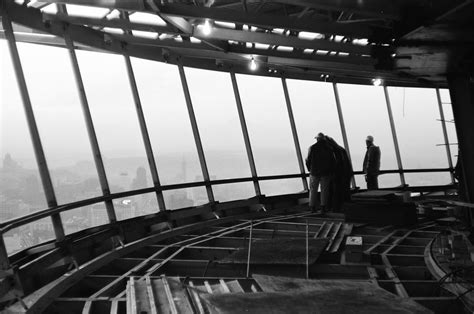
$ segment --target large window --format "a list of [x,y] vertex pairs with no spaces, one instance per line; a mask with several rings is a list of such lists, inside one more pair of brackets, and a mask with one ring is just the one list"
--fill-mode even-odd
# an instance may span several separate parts
[[[247,124],[258,175],[261,176],[281,174],[294,174],[300,172],[287,109],[281,80],[276,78],[261,77],[246,75],[237,75],[237,81],[245,117]],[[291,190],[302,189],[301,180],[287,187]]]
[[259,77],[247,75],[237,75],[238,86],[254,155],[257,169],[258,175],[262,176],[267,175],[299,173],[297,158],[293,140],[281,81],[280,79]]
[[[354,171],[361,171],[363,166],[363,162],[366,151],[365,139],[369,135],[373,136],[375,141],[375,145],[379,146],[381,151],[381,170],[393,170],[398,169],[395,150],[392,136],[384,92],[382,87],[342,84],[337,84],[338,88],[346,129]],[[381,187],[393,187],[401,184],[399,176],[388,176],[382,175],[379,181]],[[365,188],[366,184],[363,180],[363,177],[356,176],[356,184]]]
[[456,131],[455,122],[452,109],[452,105],[449,90],[445,89],[440,89],[440,94],[446,127],[448,136],[448,142],[450,149],[453,166],[455,166],[457,161],[458,155],[458,141]]
[[[44,193],[38,170],[31,140],[21,98],[6,41],[0,40],[1,67],[0,72],[0,139],[0,221],[6,221],[47,207]],[[10,242],[12,247],[15,242]]]
[[186,68],[186,76],[199,129],[209,170],[210,176],[220,179],[243,177],[247,177],[251,176],[250,169],[239,119],[233,90],[230,77],[227,73]]
[[92,52],[76,51],[94,124],[111,191],[116,192],[153,186],[143,141],[141,135],[124,61],[122,56]]
[[334,94],[332,84],[328,83],[315,82],[299,80],[287,80],[287,83],[293,111],[303,158],[306,158],[309,147],[315,143],[315,136],[321,132],[333,138],[340,146],[344,147]]
[[[199,129],[207,164],[211,179],[222,179],[244,177],[250,177],[251,173],[243,136],[230,77],[227,73],[186,68],[186,76]],[[213,186],[216,201],[226,201],[251,197],[255,195],[253,185],[250,181],[238,184]]]
[[[405,169],[429,168],[447,168],[448,165],[439,113],[438,102],[435,89],[389,87],[389,93],[392,104],[393,113],[396,126],[403,165]],[[448,184],[451,180],[448,172],[441,172],[439,173],[413,174],[406,174],[407,183],[411,185],[425,185]]]
[[[19,43],[18,47],[31,101],[54,186],[58,203],[62,204],[101,195],[101,191],[82,112],[70,60],[67,49],[46,46]],[[41,55],[41,62],[37,59]]]
[[160,178],[161,184],[165,185],[172,184],[198,181],[202,181],[202,172],[199,161],[181,83],[177,66],[133,58],[132,62],[149,133]]

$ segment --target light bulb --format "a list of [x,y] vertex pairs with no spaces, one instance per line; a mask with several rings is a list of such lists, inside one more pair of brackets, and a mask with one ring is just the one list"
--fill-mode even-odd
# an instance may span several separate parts
[[383,82],[384,81],[380,78],[376,78],[372,80],[372,84],[375,86],[381,86]]
[[253,57],[250,62],[250,68],[253,72],[254,71],[257,69],[257,65]]
[[210,35],[212,30],[211,24],[209,20],[210,19],[206,19],[203,26],[203,34],[206,36]]

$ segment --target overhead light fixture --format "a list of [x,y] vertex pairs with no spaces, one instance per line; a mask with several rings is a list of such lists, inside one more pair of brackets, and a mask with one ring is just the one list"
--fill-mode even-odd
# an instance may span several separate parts
[[375,86],[381,86],[383,84],[383,80],[380,78],[376,78],[372,80],[372,84]]
[[203,25],[203,34],[206,36],[210,35],[212,31],[212,27],[211,23],[209,19],[206,19]]
[[257,70],[257,65],[255,60],[252,56],[250,63],[249,68],[250,66],[250,70],[254,71]]

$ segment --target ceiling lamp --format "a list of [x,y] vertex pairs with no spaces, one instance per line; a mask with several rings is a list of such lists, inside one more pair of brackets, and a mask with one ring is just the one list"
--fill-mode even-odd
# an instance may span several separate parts
[[209,36],[211,34],[212,30],[211,22],[208,20],[210,19],[206,19],[203,25],[203,33],[205,36]]
[[376,78],[372,80],[372,84],[375,86],[381,86],[383,84],[383,80],[380,78]]
[[257,65],[255,60],[252,56],[250,63],[249,68],[250,66],[250,70],[254,71],[257,70]]

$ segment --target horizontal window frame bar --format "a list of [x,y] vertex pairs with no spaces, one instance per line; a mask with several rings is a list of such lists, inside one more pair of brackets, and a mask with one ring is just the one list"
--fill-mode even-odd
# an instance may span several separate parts
[[[128,197],[151,193],[155,193],[158,189],[153,187],[139,189],[126,191],[124,192],[112,193],[109,195],[96,197],[82,200],[38,211],[25,216],[16,218],[0,223],[0,236],[11,230],[44,218],[57,214],[82,207],[113,200]],[[308,173],[302,174],[298,173],[296,174],[272,175],[268,176],[250,177],[235,178],[229,179],[211,180],[207,182],[203,181],[189,182],[176,184],[162,185],[160,191],[176,190],[189,188],[238,183],[260,181],[280,180],[300,178],[305,177],[309,177]],[[403,169],[403,173],[425,173],[448,172],[453,172],[452,168],[430,168],[428,169]],[[380,171],[380,175],[387,174],[394,174],[402,172],[397,169],[395,170],[384,170]],[[353,175],[358,175],[363,174],[363,171],[355,171]]]

